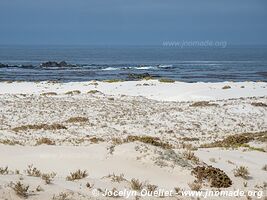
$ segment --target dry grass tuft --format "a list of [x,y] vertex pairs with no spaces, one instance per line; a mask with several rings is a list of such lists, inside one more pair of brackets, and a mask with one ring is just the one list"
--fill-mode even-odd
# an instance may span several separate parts
[[138,191],[142,190],[145,184],[143,183],[138,179],[131,179],[130,183],[131,189]]
[[194,168],[191,173],[197,177],[198,182],[202,182],[203,180],[207,180],[210,184],[211,187],[222,188],[226,188],[231,186],[232,185],[232,181],[227,175],[225,172],[218,168],[215,168],[211,166],[198,166]]
[[115,173],[111,174],[103,178],[110,178],[112,182],[118,182],[119,183],[123,181],[128,181],[124,178],[124,174],[116,175],[114,174]]
[[71,172],[70,175],[66,177],[67,182],[68,181],[72,181],[82,179],[87,177],[88,175],[86,170],[82,171],[80,169],[75,172]]
[[61,192],[61,193],[57,195],[53,195],[52,200],[70,200],[73,198],[70,198],[70,194],[69,193]]
[[38,185],[35,190],[38,192],[44,191],[44,189],[39,185]]
[[65,121],[68,123],[82,123],[87,122],[90,120],[88,118],[84,117],[72,117],[67,120]]
[[19,181],[20,182],[14,183],[16,184],[12,183],[11,184],[11,188],[15,191],[17,195],[22,197],[27,198],[29,195],[29,191],[28,193],[29,188],[28,184],[27,186],[23,184]]
[[237,177],[242,177],[244,179],[248,179],[249,175],[249,172],[247,167],[243,166],[240,166],[235,169],[234,170],[234,176]]
[[158,187],[157,185],[149,184],[146,185],[147,191],[152,192],[156,191]]
[[7,175],[9,173],[8,166],[4,167],[0,167],[0,175]]
[[12,130],[16,132],[22,131],[33,130],[54,130],[67,129],[66,127],[60,124],[56,124],[56,123],[54,124],[50,124],[52,125],[47,124],[43,124],[31,125],[25,125],[13,128]]
[[194,152],[193,152],[189,150],[188,150],[183,153],[183,157],[188,160],[190,160],[196,163],[199,163],[199,158],[195,156]]
[[34,165],[28,165],[28,168],[25,170],[28,176],[39,177],[41,177],[42,174],[40,170],[39,170],[35,167],[32,166]]
[[44,144],[49,145],[55,145],[55,142],[48,138],[41,138],[37,140],[36,145],[40,145]]
[[93,188],[94,184],[90,184],[88,181],[86,184],[86,187],[90,189]]
[[50,184],[54,179],[56,175],[57,174],[53,172],[51,173],[46,173],[42,174],[42,177],[41,175],[42,180],[44,180],[46,184]]
[[199,182],[195,182],[191,183],[188,183],[188,185],[192,191],[200,191],[202,187],[202,184]]
[[160,147],[164,149],[171,149],[172,147],[172,145],[171,144],[160,141],[161,140],[157,137],[145,136],[128,136],[125,141],[126,142],[133,142],[137,141],[148,144],[155,146]]

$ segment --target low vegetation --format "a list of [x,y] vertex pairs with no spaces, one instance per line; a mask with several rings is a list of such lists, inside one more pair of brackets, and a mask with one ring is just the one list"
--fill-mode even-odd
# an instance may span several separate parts
[[90,120],[86,117],[72,117],[67,120],[65,121],[68,123],[82,123],[87,122]]
[[41,177],[42,179],[43,180],[44,180],[46,184],[51,184],[51,183],[54,179],[56,175],[57,174],[53,172],[51,173],[43,173]]
[[0,144],[9,145],[13,145],[11,146],[16,145],[24,145],[20,142],[18,141],[11,139],[13,140],[7,139],[3,139],[5,140],[0,140]]
[[253,147],[247,144],[245,145],[243,145],[243,146],[248,148],[249,150],[254,151],[266,152],[264,148],[257,147]]
[[80,170],[74,171],[76,172],[71,172],[69,176],[66,177],[66,180],[71,181],[82,179],[87,177],[88,175],[86,170],[83,171],[79,169]]
[[175,80],[164,78],[160,79],[159,78],[159,82],[164,83],[174,83],[175,81]]
[[202,186],[201,182],[191,182],[193,183],[188,183],[188,185],[192,191],[200,191],[202,187]]
[[53,195],[52,200],[70,200],[71,198],[70,199],[70,194],[69,193],[61,192],[61,193],[57,195]]
[[153,78],[149,73],[135,74],[137,73],[130,73],[132,74],[128,74],[128,79],[133,80],[149,80]]
[[16,132],[22,131],[33,130],[54,130],[67,129],[67,127],[64,127],[66,126],[59,124],[55,123],[53,124],[43,124],[29,125],[25,125],[13,128],[12,130]]
[[198,141],[201,139],[194,137],[185,137],[181,138],[181,140],[189,142],[190,141]]
[[212,143],[207,144],[203,144],[199,147],[206,148],[222,147],[231,148],[246,147],[251,148],[249,149],[253,150],[253,147],[250,147],[247,143],[254,140],[265,142],[267,141],[267,132],[259,132],[257,133],[247,133],[232,135],[228,136],[224,139],[219,141],[216,141]]
[[44,191],[44,189],[39,185],[38,185],[35,190],[38,192]]
[[119,145],[124,143],[123,139],[119,138],[112,138],[112,144],[115,145]]
[[116,79],[111,79],[109,80],[104,80],[104,82],[111,83],[122,82],[124,80]]
[[201,145],[201,147],[209,148],[216,147],[239,147],[251,141],[251,138],[247,137],[243,135],[231,135],[233,136],[229,136],[224,139],[220,141],[216,141],[212,143],[208,144]]
[[46,138],[41,138],[37,140],[36,145],[40,145],[44,144],[49,145],[55,145],[55,141],[50,140],[52,139]]
[[267,104],[260,102],[254,102],[250,104],[253,106],[260,107],[267,107]]
[[232,185],[232,181],[227,175],[225,172],[218,168],[215,168],[211,166],[198,166],[194,168],[193,169],[191,172],[197,179],[199,183],[205,180],[209,182],[211,187],[220,188],[226,188],[231,186]]
[[169,166],[170,163],[171,165],[172,166],[179,166],[184,168],[188,168],[192,166],[188,161],[188,160],[183,157],[184,156],[177,152],[176,152],[172,149],[166,149],[168,150],[158,151],[156,152],[160,155],[155,159],[155,162],[154,162],[157,166],[164,167]]
[[138,179],[131,179],[130,184],[132,190],[134,190],[139,191],[143,189],[145,184],[143,183]]
[[217,106],[219,105],[215,103],[211,103],[207,101],[197,101],[199,102],[195,102],[189,106],[192,107],[202,107],[213,106]]
[[114,174],[115,173],[111,174],[105,177],[106,178],[112,179],[110,180],[113,182],[118,182],[119,183],[123,181],[128,181],[124,178],[124,174],[116,175]]
[[86,93],[90,94],[94,94],[101,93],[100,91],[96,90],[91,90]]
[[188,160],[193,161],[195,163],[199,163],[199,158],[195,156],[194,152],[193,152],[189,150],[188,150],[183,153],[183,157]]
[[228,85],[224,85],[226,86],[222,87],[222,89],[230,89],[232,87]]
[[39,177],[41,177],[42,174],[40,170],[39,170],[35,167],[32,165],[28,165],[28,168],[24,171],[26,172],[28,176]]
[[164,149],[171,149],[172,147],[172,145],[168,143],[162,142],[158,137],[144,136],[129,136],[126,138],[126,142],[133,142],[137,141],[148,144],[155,146],[160,147]]
[[93,137],[89,139],[91,141],[89,142],[95,143],[96,143],[96,144],[100,142],[102,142],[106,141],[102,138],[97,137]]
[[88,182],[86,183],[86,187],[90,189],[93,188],[94,184],[92,184]]
[[181,195],[181,191],[182,191],[180,187],[176,187],[174,188],[175,194],[180,195]]
[[262,170],[267,171],[267,164],[263,166],[262,169]]
[[156,191],[158,187],[157,185],[149,184],[146,185],[147,191],[152,192]]
[[210,158],[209,161],[215,163],[217,162],[215,158]]
[[29,195],[29,185],[25,185],[19,181],[20,182],[14,183],[16,184],[12,183],[11,184],[11,188],[15,191],[17,195],[22,197],[27,198]]
[[4,167],[0,167],[0,175],[7,175],[9,173],[8,166]]
[[81,91],[77,90],[72,90],[74,91],[69,91],[64,94],[68,95],[76,95],[81,94]]
[[42,93],[39,95],[44,96],[54,96],[58,94],[55,92],[45,92],[47,93]]
[[242,177],[244,179],[248,179],[249,175],[249,172],[247,167],[243,166],[238,166],[240,167],[236,167],[234,170],[234,176],[237,177]]

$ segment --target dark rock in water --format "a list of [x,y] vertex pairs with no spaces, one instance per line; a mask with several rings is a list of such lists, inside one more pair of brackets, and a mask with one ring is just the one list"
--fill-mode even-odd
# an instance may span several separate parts
[[128,78],[131,80],[135,80],[146,79],[151,79],[152,77],[153,76],[148,73],[137,74],[131,73],[132,74],[128,74]]
[[28,65],[21,65],[22,68],[34,68],[35,66],[30,64]]
[[35,66],[31,65],[14,65],[4,64],[0,63],[0,68],[9,68],[7,67],[12,68],[16,68],[20,67],[25,68],[32,68]]
[[9,67],[9,65],[0,63],[0,68],[2,68]]
[[68,63],[64,61],[58,62],[53,61],[50,61],[43,63],[39,66],[42,67],[46,68],[49,67],[60,67],[58,68],[63,67],[76,67],[76,65],[68,64]]
[[267,77],[267,72],[257,72],[257,74],[263,76],[263,77]]

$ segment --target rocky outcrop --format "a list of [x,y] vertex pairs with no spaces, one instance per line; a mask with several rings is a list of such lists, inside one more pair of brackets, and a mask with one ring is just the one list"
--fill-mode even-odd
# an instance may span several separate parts
[[40,67],[46,68],[49,67],[57,67],[61,68],[62,66],[62,68],[67,67],[76,67],[76,65],[68,64],[68,63],[64,61],[59,62],[51,61],[47,61],[49,62],[45,62],[40,65]]
[[9,65],[0,63],[0,68],[2,68],[9,67]]
[[15,67],[27,68],[31,68],[35,66],[29,64],[23,65],[13,65],[0,63],[0,68],[6,68],[11,67],[9,68],[13,67],[17,68]]

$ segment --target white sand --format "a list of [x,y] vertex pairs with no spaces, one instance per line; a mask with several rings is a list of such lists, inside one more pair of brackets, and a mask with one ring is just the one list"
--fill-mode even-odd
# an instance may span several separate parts
[[[196,179],[191,173],[192,167],[199,165],[184,158],[183,153],[187,150],[181,147],[183,142],[198,147],[202,144],[223,139],[225,136],[240,133],[267,131],[267,100],[267,83],[261,82],[254,82],[194,83],[161,83],[156,80],[140,81],[110,83],[102,82],[63,83],[50,83],[44,82],[36,83],[22,82],[0,82],[0,144],[0,170],[5,166],[9,167],[9,174],[0,175],[0,199],[15,200],[23,199],[16,194],[10,185],[20,180],[23,184],[31,186],[28,199],[44,200],[51,199],[62,191],[68,195],[65,199],[110,199],[102,196],[95,198],[92,192],[97,189],[132,190],[129,181],[134,178],[157,185],[159,189],[172,190],[176,187],[189,191],[188,183],[192,183]],[[248,144],[252,147],[261,147],[265,152],[247,148],[229,149],[212,148],[208,149],[199,148],[193,152],[200,160],[200,165],[211,165],[224,171],[233,180],[233,186],[224,189],[230,191],[238,189],[246,191],[250,190],[263,192],[262,200],[266,195],[267,172],[261,169],[267,162],[267,146],[266,142],[253,141]],[[128,135],[146,135],[159,137],[163,142],[169,142],[174,146],[173,151],[138,142],[133,142],[113,145],[111,138],[125,139]],[[30,163],[45,173],[56,171],[57,175],[52,183],[48,185],[39,177],[28,176],[25,170]],[[65,126],[63,130],[33,130],[27,129],[18,131],[12,129],[25,125],[50,124],[56,123]],[[66,181],[66,176],[77,169],[88,170],[88,177],[75,181]],[[249,180],[245,180],[240,177],[235,177],[233,171],[237,166],[247,166],[250,174]],[[117,175],[124,174],[125,181],[118,183],[112,182],[110,178],[104,177],[113,173]],[[38,139],[46,137],[55,142],[54,146],[44,145],[35,146]],[[79,116],[88,118],[89,122],[77,123],[70,123],[66,121],[70,118]],[[192,107],[193,101],[207,100],[216,105]],[[193,199],[190,197],[176,196],[162,199]],[[79,90],[82,94],[66,95],[65,93],[74,90]],[[89,139],[94,137],[105,139],[96,144]],[[39,95],[48,92],[57,92],[55,96],[47,96]],[[202,190],[212,190],[207,182],[202,186]],[[89,90],[97,90],[102,93],[86,94]],[[235,198],[221,198],[209,197],[205,199],[237,199]],[[39,184],[45,191],[35,191]],[[140,199],[161,199],[154,197],[143,197]],[[253,103],[262,103],[264,106],[254,106]],[[94,186],[90,188],[85,187],[88,182]],[[8,145],[13,142],[21,143],[21,145]],[[13,174],[16,169],[20,170],[20,174]],[[65,198],[55,197],[54,200],[62,200]],[[227,84],[231,89],[222,89]],[[196,141],[185,141],[185,137]],[[216,162],[210,161],[212,157]],[[247,199],[246,196],[239,199]],[[247,187],[244,186],[247,181]]]
[[[0,82],[0,94],[17,94],[21,93],[26,94],[39,94],[45,92],[51,92],[64,93],[71,90],[79,90],[84,93],[85,93],[91,90],[98,90],[106,94],[113,95],[120,95],[141,96],[155,100],[174,101],[208,100],[215,100],[235,98],[246,97],[252,97],[267,96],[267,82],[231,82],[209,83],[186,83],[182,82],[168,83],[162,83],[156,80],[149,80],[147,81],[131,81],[111,83],[101,82],[80,82],[58,83],[52,83],[40,82],[36,83],[30,82],[14,82],[12,83]],[[230,86],[230,89],[221,89],[225,86]],[[96,86],[93,84],[95,83],[99,84]],[[142,85],[147,84],[149,85]]]

